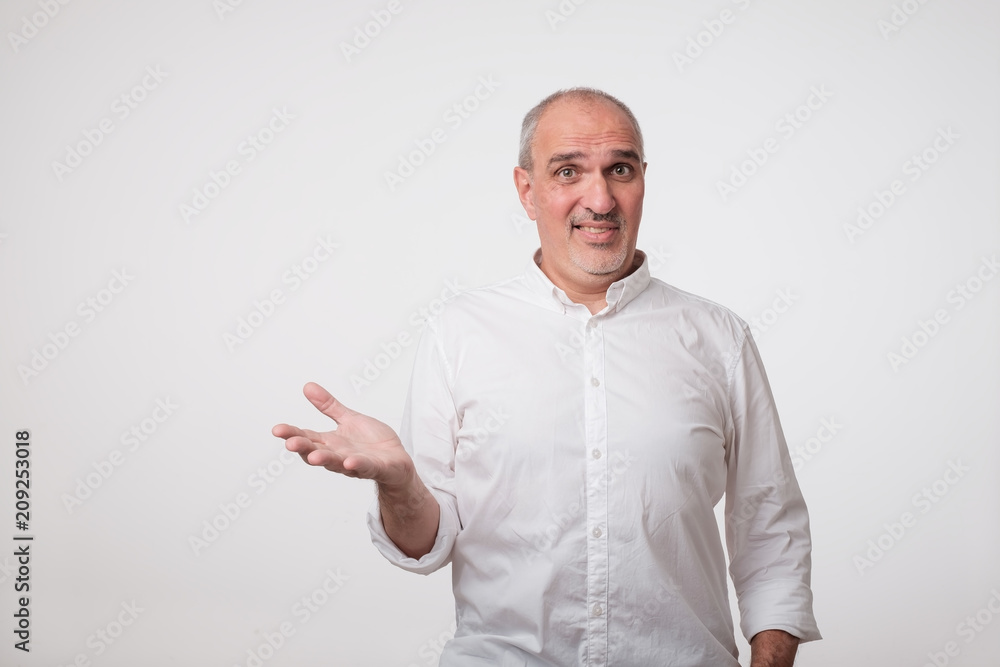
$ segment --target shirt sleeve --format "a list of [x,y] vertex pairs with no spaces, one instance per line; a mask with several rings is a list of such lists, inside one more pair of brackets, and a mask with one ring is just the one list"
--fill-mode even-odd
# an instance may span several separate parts
[[748,640],[763,630],[776,629],[788,632],[804,642],[821,639],[812,609],[811,574],[811,541],[807,509],[795,477],[770,387],[754,341],[744,324],[742,345],[730,373],[730,404],[733,422],[727,460],[727,479],[725,517],[727,543],[730,557],[730,570],[738,600],[741,617],[740,628]]
[[455,494],[454,473],[456,435],[460,424],[451,389],[451,374],[440,343],[440,338],[432,323],[428,323],[418,342],[414,367],[400,431],[401,442],[413,459],[418,474],[440,505],[440,515],[437,536],[431,551],[419,559],[406,556],[388,536],[382,523],[378,498],[373,502],[368,512],[367,521],[373,544],[389,562],[405,570],[421,574],[430,574],[449,563],[456,538],[461,529]]

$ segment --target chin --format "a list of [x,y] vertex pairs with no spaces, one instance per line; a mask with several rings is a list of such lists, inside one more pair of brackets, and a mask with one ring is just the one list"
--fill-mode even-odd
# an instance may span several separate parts
[[586,273],[597,276],[609,275],[619,272],[625,264],[627,257],[627,247],[616,250],[611,250],[600,252],[592,252],[584,253],[572,252],[570,258],[575,266]]

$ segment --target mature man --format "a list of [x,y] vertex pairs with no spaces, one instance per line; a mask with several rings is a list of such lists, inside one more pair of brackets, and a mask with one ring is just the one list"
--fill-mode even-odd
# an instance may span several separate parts
[[315,383],[306,386],[305,395],[339,427],[323,434],[281,424],[272,431],[311,465],[377,482],[378,497],[368,518],[373,541],[386,558],[403,569],[427,574],[452,562],[458,631],[441,656],[441,666],[663,665],[713,667],[738,666],[722,546],[713,508],[725,493],[727,540],[743,632],[751,641],[753,667],[792,665],[798,642],[820,638],[811,609],[808,514],[793,474],[770,388],[747,325],[728,310],[651,278],[643,252],[635,250],[644,194],[645,164],[641,131],[632,113],[617,99],[593,89],[571,89],[546,98],[525,117],[515,184],[527,215],[537,222],[541,247],[523,275],[494,286],[462,293],[428,324],[420,341],[400,440],[388,426],[346,408]]

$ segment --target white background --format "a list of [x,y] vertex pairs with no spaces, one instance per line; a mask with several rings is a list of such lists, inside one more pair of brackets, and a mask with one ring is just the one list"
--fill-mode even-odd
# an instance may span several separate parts
[[[985,0],[797,2],[793,0],[468,2],[400,0],[393,15],[382,2],[245,0],[233,8],[206,0],[163,2],[7,0],[0,8],[0,452],[2,665],[253,665],[262,645],[266,665],[433,665],[453,624],[449,569],[425,578],[393,569],[372,548],[362,519],[373,494],[370,485],[285,460],[269,428],[281,421],[322,429],[329,423],[300,394],[305,381],[319,381],[350,406],[398,427],[414,348],[391,343],[419,335],[421,313],[451,288],[483,285],[522,271],[538,241],[517,200],[511,177],[521,116],[548,92],[577,84],[604,88],[630,105],[644,127],[649,167],[640,247],[650,254],[654,276],[723,304],[753,322],[813,522],[815,611],[825,640],[802,646],[797,665],[952,665],[979,667],[999,664],[1000,578],[999,281],[990,267],[1000,251],[997,187],[1000,4]],[[14,440],[24,428],[31,432],[31,653],[14,650]],[[446,139],[394,188],[386,180],[438,127]],[[865,229],[845,229],[880,197],[891,204]],[[762,166],[746,163],[771,137],[778,147]],[[223,188],[210,187],[217,176],[232,159],[240,169]],[[273,652],[265,643],[283,624],[295,631]],[[251,314],[277,288],[282,299],[266,316]],[[119,634],[123,603],[143,611]],[[244,141],[257,133],[267,144],[250,159]],[[332,255],[312,255],[319,238],[338,244]],[[734,168],[751,174],[724,198]],[[137,447],[121,439],[132,428],[147,429]],[[297,285],[287,272],[297,265],[313,271]],[[301,598],[323,601],[305,619]],[[196,191],[212,195],[193,216]],[[912,170],[924,151],[935,162]]]

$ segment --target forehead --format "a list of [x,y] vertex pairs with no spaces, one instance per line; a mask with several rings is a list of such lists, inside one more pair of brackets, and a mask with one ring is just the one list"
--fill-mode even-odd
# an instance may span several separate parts
[[553,155],[569,153],[580,153],[594,157],[624,150],[638,151],[638,140],[632,125],[624,112],[611,102],[605,100],[575,99],[559,99],[545,110],[538,122],[533,150],[536,160],[546,161]]

